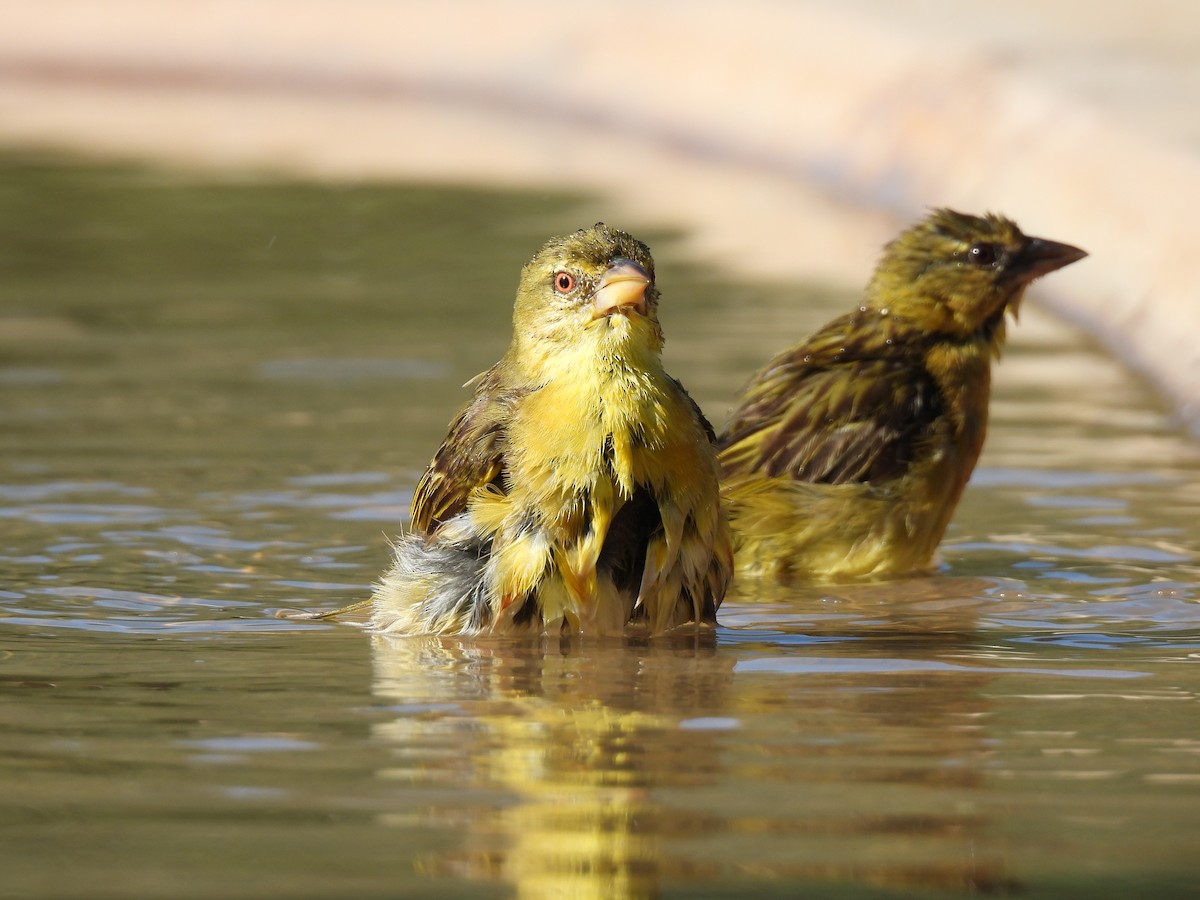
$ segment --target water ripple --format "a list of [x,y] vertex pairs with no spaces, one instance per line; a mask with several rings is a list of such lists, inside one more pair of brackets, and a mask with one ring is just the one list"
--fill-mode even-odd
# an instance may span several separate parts
[[48,503],[0,508],[0,518],[16,519],[33,523],[52,525],[93,524],[147,524],[161,521],[169,517],[170,512],[154,507],[133,505]]
[[931,672],[953,672],[987,674],[1021,674],[1108,679],[1124,679],[1148,677],[1148,673],[1115,669],[1085,669],[1026,667],[989,668],[954,664],[933,660],[894,658],[889,659],[826,657],[790,657],[760,657],[749,660],[739,660],[734,666],[734,672],[769,672],[779,674],[882,673]]

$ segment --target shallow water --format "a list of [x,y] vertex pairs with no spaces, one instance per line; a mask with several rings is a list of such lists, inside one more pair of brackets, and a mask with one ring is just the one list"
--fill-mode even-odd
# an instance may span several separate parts
[[[360,598],[383,568],[416,479],[465,393],[459,386],[502,352],[518,266],[547,236],[594,220],[588,199],[373,185],[328,187],[249,180],[215,183],[164,172],[7,157],[0,166],[0,629],[2,896],[948,896],[984,892],[1030,896],[1190,896],[1200,873],[1200,540],[1200,464],[1157,400],[1077,335],[1027,310],[999,369],[990,441],[932,578],[838,589],[741,588],[726,601],[715,638],[635,645],[373,639],[352,626],[276,619],[278,608],[329,608]],[[636,230],[656,248],[670,366],[719,424],[738,384],[770,353],[853,303],[853,297],[800,286],[734,284],[673,250],[672,235]]]

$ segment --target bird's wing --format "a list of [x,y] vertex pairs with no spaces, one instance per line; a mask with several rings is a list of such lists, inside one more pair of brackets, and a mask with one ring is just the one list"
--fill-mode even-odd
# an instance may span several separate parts
[[711,424],[697,403],[690,395],[679,380],[674,378],[670,378],[678,390],[683,399],[689,406],[708,438],[710,443],[716,444],[717,440],[717,436]]
[[471,494],[476,488],[491,485],[502,492],[503,453],[505,426],[515,394],[502,388],[497,370],[493,368],[479,377],[474,398],[463,408],[451,424],[447,435],[416,487],[410,510],[412,530],[426,533],[464,509]]
[[886,328],[862,328],[857,316],[847,316],[830,324],[813,338],[775,358],[753,379],[719,442],[722,467],[727,476],[757,474],[825,484],[860,483],[878,484],[902,475],[919,453],[921,444],[944,411],[940,392],[916,353],[899,341],[889,341]]

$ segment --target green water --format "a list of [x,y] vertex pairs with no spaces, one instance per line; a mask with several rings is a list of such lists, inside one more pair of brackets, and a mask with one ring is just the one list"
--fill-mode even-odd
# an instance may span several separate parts
[[[1035,897],[1193,896],[1200,882],[1200,469],[1196,451],[1142,386],[1070,331],[1018,325],[999,370],[990,441],[933,578],[837,590],[743,588],[725,601],[716,638],[696,644],[548,646],[373,638],[350,626],[277,620],[279,607],[327,608],[360,598],[383,569],[416,479],[465,393],[459,386],[502,352],[518,268],[545,237],[595,220],[588,198],[457,191],[393,185],[316,186],[251,179],[215,182],[172,173],[7,157],[0,173],[0,897],[767,896],[896,897],[993,893]],[[854,302],[855,298],[801,286],[737,284],[681,253],[676,237],[625,224],[656,249],[669,365],[719,425],[738,384],[769,354]]]

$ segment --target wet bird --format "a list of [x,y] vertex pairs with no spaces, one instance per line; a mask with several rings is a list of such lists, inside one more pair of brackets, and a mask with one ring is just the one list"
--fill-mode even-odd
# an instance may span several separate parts
[[803,342],[770,360],[747,385],[719,442],[723,489],[733,531],[739,573],[818,581],[892,577],[927,570],[983,447],[986,432],[992,363],[1005,341],[1006,314],[1016,315],[1025,289],[1032,280],[1087,256],[1074,246],[1024,235],[1013,221],[998,215],[975,216],[940,208],[887,244],[857,311],[833,320]]
[[414,492],[410,531],[396,543],[394,564],[373,593],[371,623],[377,631],[438,634],[550,633],[615,634],[630,629],[656,634],[686,623],[712,623],[733,571],[729,529],[720,503],[713,431],[683,387],[663,370],[653,261],[646,245],[621,231],[598,225],[549,241],[522,270],[514,309],[512,342],[502,360],[474,380],[474,396],[458,414]]

